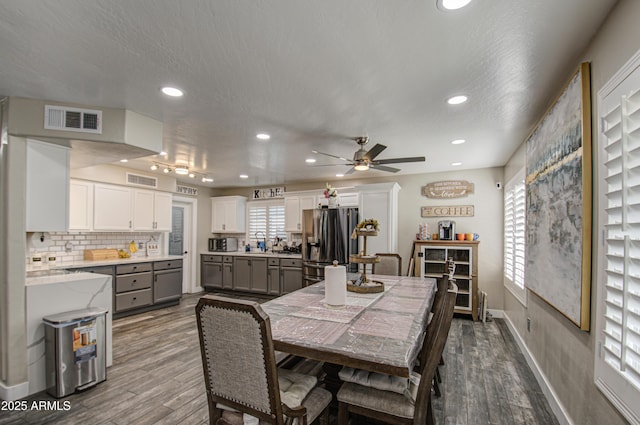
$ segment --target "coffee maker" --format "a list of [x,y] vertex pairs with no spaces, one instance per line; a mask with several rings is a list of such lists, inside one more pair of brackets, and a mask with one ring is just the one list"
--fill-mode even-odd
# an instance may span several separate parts
[[455,222],[450,220],[446,220],[444,221],[438,221],[439,237],[440,240],[455,240]]

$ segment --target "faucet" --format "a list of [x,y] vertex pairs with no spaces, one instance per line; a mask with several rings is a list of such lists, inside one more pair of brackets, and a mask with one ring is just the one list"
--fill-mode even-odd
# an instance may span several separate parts
[[[258,238],[258,234],[262,234],[262,244],[261,251],[266,251],[266,236],[265,232],[261,231],[257,231],[254,235],[257,240]],[[260,246],[260,243],[258,243],[258,246]]]

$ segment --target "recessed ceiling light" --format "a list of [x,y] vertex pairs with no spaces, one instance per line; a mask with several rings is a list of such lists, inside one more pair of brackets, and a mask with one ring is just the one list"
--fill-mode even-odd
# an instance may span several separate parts
[[314,158],[309,158],[305,159],[305,162],[308,163],[315,163],[316,161],[316,159]]
[[128,159],[121,159],[120,162],[125,163],[129,162],[128,161]]
[[452,139],[451,144],[456,145],[463,144],[467,141],[464,139],[455,139],[457,140],[453,140]]
[[257,138],[261,140],[269,140],[271,136],[268,134],[264,133],[260,133],[256,135]]
[[447,103],[451,105],[456,105],[461,104],[467,101],[468,99],[468,97],[464,95],[456,95],[458,96],[449,97],[451,98],[447,99]]
[[456,10],[466,6],[467,5],[472,1],[470,0],[437,0],[437,7],[442,10],[448,11],[449,10]]
[[161,89],[162,92],[167,95],[173,97],[180,97],[184,95],[183,91],[177,88],[173,87],[166,86]]
[[450,166],[459,166],[463,164],[460,162],[454,162],[450,164],[452,165]]
[[239,177],[243,179],[247,179],[249,176],[245,174],[240,174]]
[[212,182],[214,181],[214,179],[206,177],[203,177],[202,180],[203,183]]
[[167,152],[163,151],[162,151],[158,154],[162,156],[167,156],[168,154]]
[[345,174],[340,173],[336,174],[336,177],[344,177],[344,175]]
[[193,173],[189,173],[188,177],[193,178],[195,178],[195,174]]

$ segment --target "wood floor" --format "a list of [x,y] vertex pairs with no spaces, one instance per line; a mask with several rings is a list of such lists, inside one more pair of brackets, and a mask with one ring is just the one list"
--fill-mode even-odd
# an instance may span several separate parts
[[[29,410],[25,412],[0,411],[0,425],[13,424],[100,424],[108,425],[181,424],[208,424],[208,415],[194,310],[198,296],[185,296],[180,305],[138,315],[115,320],[113,324],[113,367],[108,369],[106,381],[87,391],[69,396],[61,401],[71,402],[69,410]],[[465,318],[456,318],[453,323],[441,370],[443,381],[441,385],[442,397],[433,398],[437,424],[469,425],[474,424],[509,424],[546,425],[558,423],[525,360],[503,321],[498,319],[485,323],[475,323]],[[26,399],[29,406],[35,401],[54,401],[45,392]]]

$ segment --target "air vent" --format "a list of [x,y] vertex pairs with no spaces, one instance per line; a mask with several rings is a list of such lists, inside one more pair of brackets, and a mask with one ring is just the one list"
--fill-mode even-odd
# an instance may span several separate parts
[[139,175],[128,173],[126,173],[127,180],[127,184],[132,185],[149,187],[153,188],[157,188],[157,178]]
[[98,134],[102,134],[102,111],[96,110],[74,108],[55,105],[45,105],[44,118],[44,129],[81,132]]

